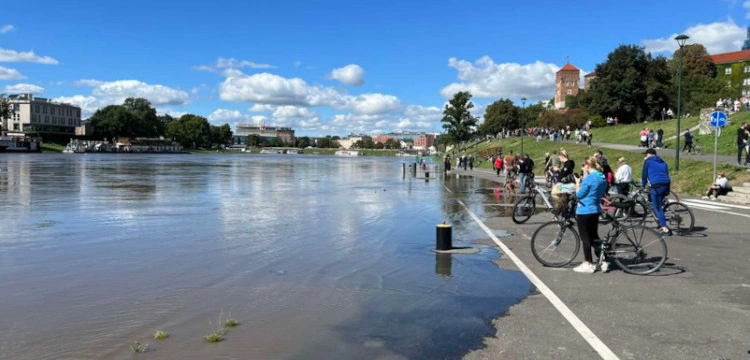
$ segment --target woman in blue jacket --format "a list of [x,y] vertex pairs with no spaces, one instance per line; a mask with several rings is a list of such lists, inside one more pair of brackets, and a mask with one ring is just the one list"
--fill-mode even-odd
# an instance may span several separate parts
[[[594,273],[596,269],[592,262],[592,244],[595,239],[599,239],[598,234],[598,230],[599,218],[602,212],[601,204],[601,200],[605,193],[607,188],[607,183],[601,167],[594,157],[584,159],[583,165],[584,177],[576,177],[575,181],[578,204],[576,210],[576,219],[583,246],[585,261],[575,268],[574,271],[584,273]],[[606,272],[608,267],[608,263],[602,263],[602,272]]]

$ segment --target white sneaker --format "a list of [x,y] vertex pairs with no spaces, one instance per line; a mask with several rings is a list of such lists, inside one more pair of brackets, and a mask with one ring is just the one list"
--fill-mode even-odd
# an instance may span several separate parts
[[702,196],[701,199],[706,199],[706,200],[710,198],[707,196]]
[[590,274],[595,272],[595,267],[592,263],[583,262],[578,266],[573,269],[575,272],[584,273],[588,273]]
[[715,197],[715,196],[711,198],[711,200],[715,200],[714,201],[718,199],[718,197]]
[[609,269],[609,263],[607,261],[603,261],[600,266],[600,271],[603,273],[607,273]]

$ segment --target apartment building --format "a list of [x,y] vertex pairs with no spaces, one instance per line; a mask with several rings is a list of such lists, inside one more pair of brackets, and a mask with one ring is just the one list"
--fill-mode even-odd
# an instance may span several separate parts
[[70,104],[54,102],[49,99],[41,97],[37,97],[32,94],[15,94],[7,96],[6,100],[9,102],[14,114],[9,118],[2,118],[2,127],[4,131],[23,133],[37,133],[42,134],[47,133],[75,135],[76,129],[81,123],[81,111],[80,107]]

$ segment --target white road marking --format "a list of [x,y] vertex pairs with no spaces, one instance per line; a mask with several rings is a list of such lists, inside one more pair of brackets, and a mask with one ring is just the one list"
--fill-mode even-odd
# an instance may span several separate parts
[[750,210],[750,206],[741,205],[725,203],[721,202],[708,200],[690,199],[681,200],[679,201],[687,204],[699,206],[697,205],[719,206],[725,208],[734,208],[739,209]]
[[474,220],[494,242],[498,245],[505,255],[509,257],[519,269],[532,283],[550,302],[592,347],[603,359],[610,360],[619,360],[618,356],[610,349],[563,303],[561,299],[534,274],[498,237],[493,234],[492,230],[487,227],[468,207],[463,201],[456,199]]

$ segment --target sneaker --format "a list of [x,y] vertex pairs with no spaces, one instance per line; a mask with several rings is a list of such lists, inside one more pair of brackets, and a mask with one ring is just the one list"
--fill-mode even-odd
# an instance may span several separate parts
[[715,201],[716,200],[719,198],[715,196],[710,198],[712,199],[711,200]]
[[706,200],[710,198],[707,196],[702,196],[701,199],[705,199]]
[[575,272],[584,273],[588,273],[590,274],[595,272],[595,267],[592,263],[583,262],[578,266],[573,269]]
[[600,271],[603,273],[607,273],[609,269],[609,263],[607,261],[603,261],[600,266]]

